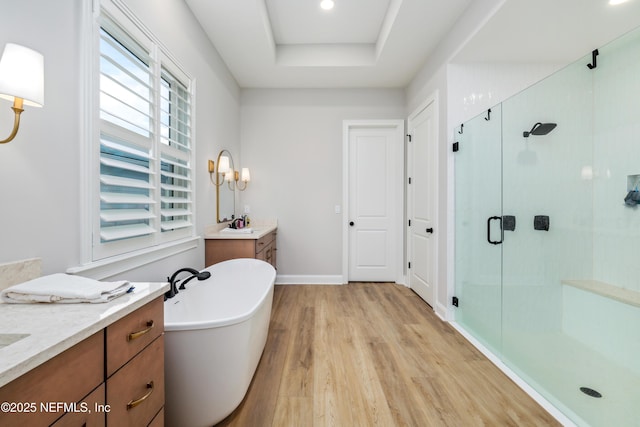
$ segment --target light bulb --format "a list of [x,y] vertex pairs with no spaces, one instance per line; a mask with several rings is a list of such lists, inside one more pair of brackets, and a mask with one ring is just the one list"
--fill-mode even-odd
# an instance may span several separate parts
[[332,0],[322,0],[320,4],[320,7],[325,10],[331,10],[334,6],[334,1]]

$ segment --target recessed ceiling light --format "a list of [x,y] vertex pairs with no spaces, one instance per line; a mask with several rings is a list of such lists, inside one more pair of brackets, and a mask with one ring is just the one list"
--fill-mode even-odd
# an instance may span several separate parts
[[609,4],[612,5],[618,5],[626,2],[629,0],[609,0]]
[[322,0],[320,4],[320,7],[325,10],[331,10],[334,6],[334,1],[332,0]]

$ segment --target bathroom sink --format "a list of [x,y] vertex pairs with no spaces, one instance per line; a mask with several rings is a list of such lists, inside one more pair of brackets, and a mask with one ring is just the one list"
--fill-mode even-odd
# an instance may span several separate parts
[[29,336],[29,334],[10,334],[0,333],[0,349],[1,349],[10,345],[20,340]]
[[224,228],[220,231],[224,233],[241,234],[249,234],[253,233],[253,229],[249,227],[240,229],[235,229],[227,227],[228,228]]

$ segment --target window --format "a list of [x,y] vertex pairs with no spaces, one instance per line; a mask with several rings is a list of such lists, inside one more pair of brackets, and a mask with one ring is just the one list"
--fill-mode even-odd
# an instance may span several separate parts
[[129,22],[116,21],[103,11],[99,19],[99,95],[97,99],[99,132],[95,132],[94,178],[92,192],[94,200],[92,227],[92,261],[146,249],[194,236],[193,209],[191,102],[190,80],[146,30]]

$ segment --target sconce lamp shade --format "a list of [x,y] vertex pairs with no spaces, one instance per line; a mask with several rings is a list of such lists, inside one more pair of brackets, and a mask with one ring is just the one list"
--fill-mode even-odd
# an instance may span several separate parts
[[221,156],[219,161],[218,168],[218,173],[226,174],[230,170],[230,166],[229,157],[225,156]]
[[249,182],[251,178],[250,175],[249,169],[247,168],[242,168],[241,177],[241,181],[245,182]]
[[43,55],[31,49],[11,43],[7,43],[4,49],[0,62],[0,97],[14,102],[15,97],[24,99],[23,104],[35,107],[42,107],[44,104],[44,62]]

